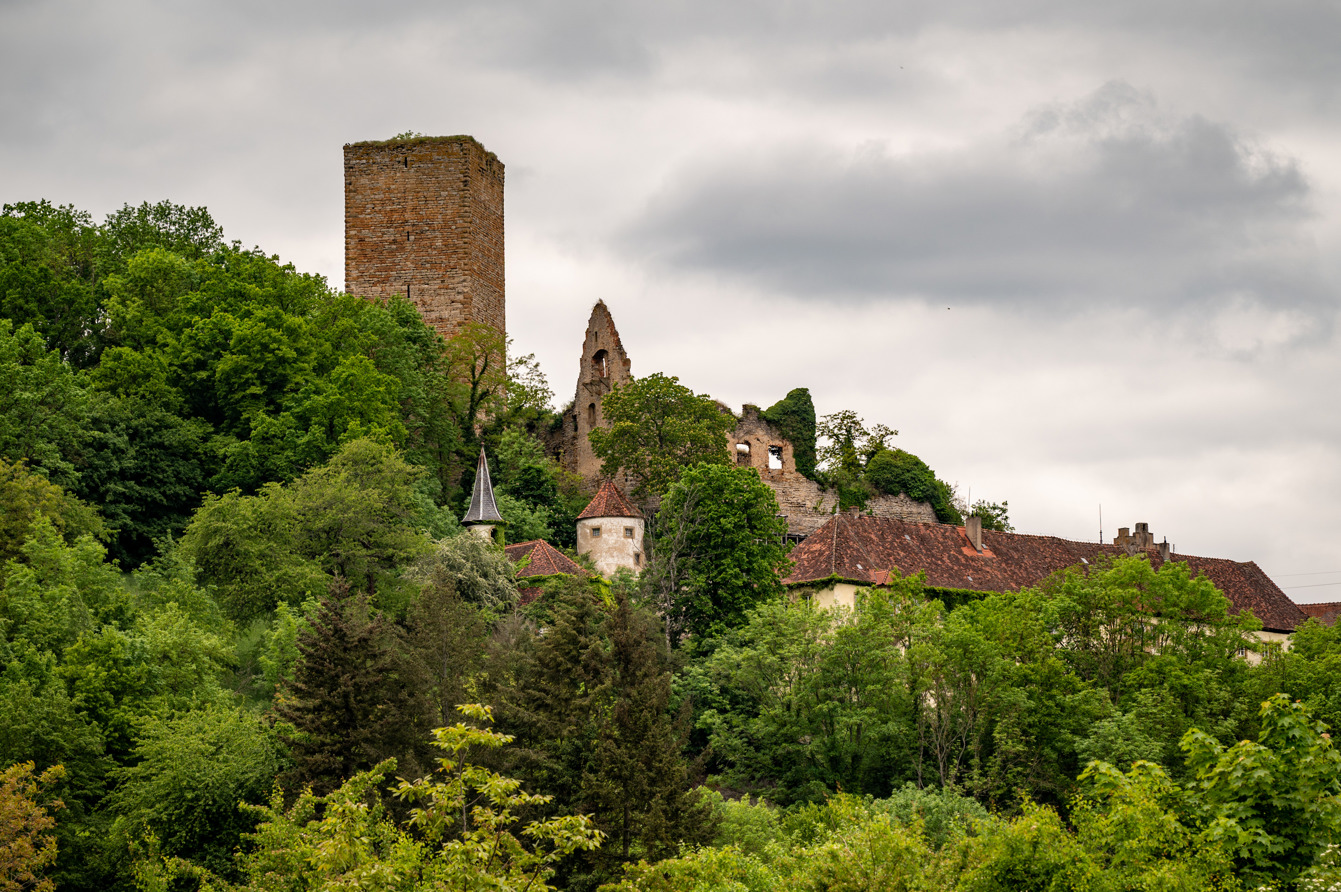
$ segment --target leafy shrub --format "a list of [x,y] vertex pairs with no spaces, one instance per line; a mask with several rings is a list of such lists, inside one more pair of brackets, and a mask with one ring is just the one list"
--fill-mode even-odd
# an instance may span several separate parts
[[940,522],[962,524],[963,518],[952,502],[952,492],[949,485],[935,477],[931,469],[918,457],[900,449],[880,451],[870,459],[865,468],[865,479],[880,491],[892,495],[903,493],[914,500],[928,502],[932,505]]

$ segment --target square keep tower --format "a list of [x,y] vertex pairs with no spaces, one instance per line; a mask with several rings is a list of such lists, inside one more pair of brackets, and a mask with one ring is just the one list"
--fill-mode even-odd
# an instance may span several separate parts
[[504,164],[471,136],[451,136],[361,142],[344,145],[345,201],[345,291],[367,297],[406,296],[416,305],[425,321],[448,339],[469,322],[485,323],[505,336],[504,241]]

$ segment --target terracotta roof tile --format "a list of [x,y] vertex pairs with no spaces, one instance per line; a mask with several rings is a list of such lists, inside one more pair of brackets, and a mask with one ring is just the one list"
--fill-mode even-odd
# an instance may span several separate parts
[[529,563],[518,572],[519,578],[560,574],[573,575],[588,575],[590,573],[544,540],[533,540],[506,546],[504,550],[508,559],[514,563],[518,563],[529,556]]
[[593,499],[578,517],[578,520],[599,517],[621,517],[642,518],[642,514],[615,486],[612,481],[606,480],[602,485]]
[[[836,515],[790,553],[795,567],[783,583],[793,585],[836,578],[860,584],[878,584],[886,580],[891,567],[906,575],[924,570],[928,587],[984,591],[1007,591],[1035,585],[1057,570],[1129,553],[1121,546],[1079,542],[1052,537],[983,531],[983,553],[976,553],[962,527],[945,524],[912,523],[881,517]],[[1188,564],[1194,573],[1203,572],[1228,597],[1235,612],[1250,608],[1267,630],[1290,631],[1305,620],[1305,614],[1255,564],[1177,554],[1172,559]],[[1161,562],[1156,550],[1145,551],[1157,569]]]
[[1298,605],[1307,616],[1318,619],[1322,623],[1329,626],[1334,625],[1338,617],[1341,617],[1341,602],[1324,602],[1320,603],[1302,604]]

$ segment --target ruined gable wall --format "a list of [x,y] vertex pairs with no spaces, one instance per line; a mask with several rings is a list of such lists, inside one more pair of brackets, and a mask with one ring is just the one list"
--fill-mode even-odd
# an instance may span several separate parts
[[[600,476],[601,460],[593,453],[588,436],[593,429],[604,425],[602,398],[612,390],[631,381],[631,364],[609,311],[603,302],[597,301],[590,316],[579,362],[579,371],[572,409],[563,418],[562,434],[557,445],[562,467],[581,476],[592,488]],[[626,481],[616,481],[627,491]]]
[[408,295],[426,322],[448,339],[469,322],[483,323],[506,335],[504,264],[504,165],[472,137],[465,136],[348,144],[344,147],[346,292],[371,297]]

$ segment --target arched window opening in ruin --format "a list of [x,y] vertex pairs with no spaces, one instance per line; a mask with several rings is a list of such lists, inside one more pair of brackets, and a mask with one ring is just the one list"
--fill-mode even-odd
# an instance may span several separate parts
[[596,427],[596,406],[594,402],[588,405],[587,414],[587,423],[589,427]]
[[781,470],[783,467],[783,448],[779,445],[770,445],[768,448],[768,468],[771,470]]
[[748,442],[736,443],[736,460],[738,465],[747,467],[751,465],[751,448]]
[[596,352],[592,358],[592,364],[595,375],[600,378],[605,378],[608,376],[607,359],[608,356],[607,351],[602,349]]

